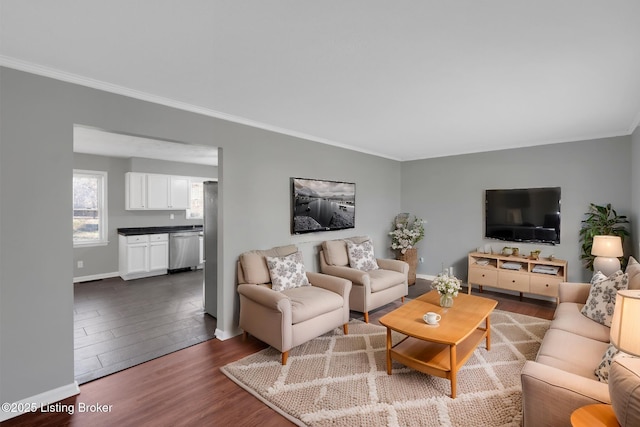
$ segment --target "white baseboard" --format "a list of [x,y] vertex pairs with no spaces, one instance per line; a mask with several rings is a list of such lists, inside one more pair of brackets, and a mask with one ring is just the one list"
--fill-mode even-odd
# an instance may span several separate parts
[[[75,380],[73,383],[63,386],[57,388],[19,401],[12,404],[8,404],[10,411],[5,411],[4,406],[2,411],[0,411],[0,422],[4,421],[29,412],[33,412],[32,408],[38,410],[42,407],[52,404],[76,395],[80,394],[80,389],[78,384]],[[16,411],[11,411],[12,407],[15,407]]]
[[432,275],[420,274],[416,274],[416,277],[422,279],[428,280],[432,280],[435,279],[436,276]]
[[215,335],[216,339],[223,341],[234,337],[241,334],[243,332],[239,330],[238,330],[231,332],[227,332],[220,329],[216,329],[215,331]]
[[105,279],[119,276],[119,272],[114,272],[110,273],[105,273],[93,275],[84,276],[76,277],[73,280],[74,283],[77,283],[98,280]]

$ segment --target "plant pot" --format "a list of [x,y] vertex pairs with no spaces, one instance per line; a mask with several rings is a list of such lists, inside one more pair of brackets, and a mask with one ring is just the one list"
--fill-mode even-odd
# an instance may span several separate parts
[[417,248],[411,248],[406,250],[406,251],[403,255],[401,251],[398,251],[397,254],[396,259],[409,263],[408,282],[409,285],[414,285],[416,281],[417,256]]

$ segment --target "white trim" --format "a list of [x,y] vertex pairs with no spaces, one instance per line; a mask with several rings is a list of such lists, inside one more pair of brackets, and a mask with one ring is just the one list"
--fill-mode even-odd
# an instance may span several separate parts
[[437,277],[433,275],[420,274],[416,274],[416,277],[422,279],[429,280],[433,280]]
[[0,55],[0,66],[2,66],[75,84],[158,104],[219,119],[294,137],[321,143],[397,161],[401,161],[401,159],[361,148],[288,129],[229,114],[156,95],[67,72],[3,55]]
[[[52,404],[73,396],[80,394],[80,389],[76,380],[73,383],[63,386],[26,398],[12,404],[19,407],[23,407],[27,408],[32,407],[39,409],[43,406]],[[4,421],[29,412],[34,412],[27,410],[23,410],[19,412],[5,412],[4,410],[0,412],[0,422]]]
[[76,283],[85,282],[110,278],[117,277],[119,276],[119,272],[115,271],[117,272],[106,273],[91,275],[75,277],[73,278],[73,282]]
[[243,332],[242,331],[238,330],[231,332],[226,332],[220,329],[216,328],[215,333],[215,338],[221,341],[224,341],[239,335]]

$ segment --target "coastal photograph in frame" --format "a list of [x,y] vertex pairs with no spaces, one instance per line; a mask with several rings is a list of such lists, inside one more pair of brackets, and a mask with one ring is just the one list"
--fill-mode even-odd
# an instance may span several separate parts
[[300,234],[304,233],[347,229],[355,227],[355,183],[315,179],[297,178],[291,178],[292,209],[291,224],[292,234]]

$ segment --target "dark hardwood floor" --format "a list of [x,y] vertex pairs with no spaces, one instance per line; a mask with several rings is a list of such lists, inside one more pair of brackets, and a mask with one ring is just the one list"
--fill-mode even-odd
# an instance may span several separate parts
[[[57,412],[26,414],[1,423],[2,427],[21,426],[41,427],[46,426],[148,426],[217,425],[276,427],[294,425],[238,386],[221,373],[219,368],[233,361],[263,349],[267,346],[251,336],[245,341],[240,336],[224,341],[210,340],[80,386],[82,394],[60,402],[61,409],[72,407],[75,413]],[[519,297],[486,291],[481,294],[474,290],[474,294],[497,300],[499,309],[548,319],[552,318],[556,303],[534,299],[520,301]],[[376,324],[381,316],[400,306],[399,300],[370,313],[370,321]],[[409,297],[414,297],[428,290],[428,282],[420,280],[410,288]],[[108,412],[81,412],[77,410],[83,405],[107,405]],[[353,317],[362,319],[360,313],[352,313]]]
[[127,281],[119,277],[74,284],[74,365],[76,382],[82,384],[210,339],[215,338],[216,320],[203,311],[203,270],[194,270]]

